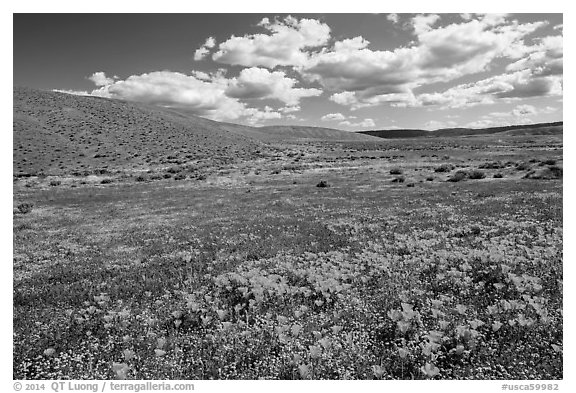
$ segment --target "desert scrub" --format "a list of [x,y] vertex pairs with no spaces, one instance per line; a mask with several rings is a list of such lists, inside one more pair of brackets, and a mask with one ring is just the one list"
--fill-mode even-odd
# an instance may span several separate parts
[[458,182],[464,180],[468,177],[468,172],[463,170],[459,170],[451,177],[446,181],[451,182]]
[[515,169],[519,171],[529,170],[531,167],[530,163],[528,162],[521,162],[515,164]]
[[33,209],[34,203],[24,202],[23,203],[19,203],[17,206],[17,211],[21,214],[25,214],[30,213]]
[[553,166],[557,164],[557,160],[553,159],[547,159],[545,160],[540,162],[540,166],[548,165]]
[[402,170],[398,168],[394,168],[389,171],[389,173],[392,175],[400,175],[402,174]]
[[481,164],[477,167],[480,169],[500,169],[505,167],[505,165],[503,163],[499,162],[487,162],[482,164]]
[[471,179],[483,179],[486,177],[485,173],[479,170],[473,170],[468,173],[468,177]]
[[322,188],[326,188],[331,186],[324,180],[322,180],[318,183],[317,183],[316,187]]
[[53,186],[57,186],[61,185],[61,181],[59,180],[58,180],[52,179],[54,180],[50,180],[49,185],[55,187]]
[[450,164],[442,164],[434,169],[435,172],[439,172],[440,173],[445,172],[449,172],[453,170],[455,168],[454,165]]

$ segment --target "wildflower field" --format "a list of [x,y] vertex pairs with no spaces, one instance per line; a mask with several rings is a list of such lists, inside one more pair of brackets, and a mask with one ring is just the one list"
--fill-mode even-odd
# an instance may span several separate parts
[[563,334],[562,293],[562,136],[494,137],[425,141],[391,141],[375,146],[359,143],[309,144],[278,146],[274,157],[212,168],[203,178],[136,180],[136,174],[103,184],[99,178],[19,179],[14,181],[13,258],[13,378],[21,379],[561,379]]

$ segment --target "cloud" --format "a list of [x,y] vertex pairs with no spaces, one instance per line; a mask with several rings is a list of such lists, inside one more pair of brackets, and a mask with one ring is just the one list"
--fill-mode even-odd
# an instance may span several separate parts
[[391,13],[386,16],[386,18],[387,20],[393,22],[391,23],[397,24],[399,21],[399,15],[396,13]]
[[518,105],[512,112],[513,115],[518,117],[528,115],[533,115],[537,113],[537,111],[535,107],[531,105],[525,104],[521,105]]
[[[272,72],[263,68],[253,67],[242,70],[237,77],[227,77],[225,68],[210,72],[192,71],[190,75],[169,71],[159,71],[131,76],[124,80],[107,80],[110,84],[103,85],[104,73],[95,73],[91,80],[99,87],[91,92],[67,92],[71,94],[78,94],[120,99],[163,106],[185,108],[192,113],[216,120],[244,120],[252,124],[266,120],[282,118],[283,114],[300,111],[299,103],[302,98],[321,95],[320,89],[295,87],[299,81],[289,77],[282,71]],[[250,107],[245,101],[263,100],[270,99],[282,102],[285,106],[276,109],[266,106],[263,110],[256,107]]]
[[112,78],[107,77],[104,72],[96,72],[87,78],[87,79],[91,80],[96,86],[106,86],[111,84],[114,83],[114,79]]
[[506,68],[507,71],[516,71],[530,69],[534,75],[542,76],[555,75],[563,75],[563,36],[550,36],[539,39],[537,44],[527,48],[528,56],[508,65]]
[[431,30],[433,25],[440,19],[440,16],[435,14],[429,14],[427,15],[418,15],[412,18],[412,24],[414,31],[416,35],[420,35],[427,32]]
[[194,60],[198,61],[203,59],[210,53],[210,49],[214,47],[216,43],[215,39],[212,37],[208,37],[203,45],[195,51],[194,58]]
[[528,23],[523,24],[513,21],[505,25],[500,25],[505,19],[505,15],[486,15],[476,19],[434,28],[440,18],[436,15],[418,15],[412,19],[417,40],[411,47],[400,47],[393,50],[373,50],[369,48],[369,42],[362,37],[341,40],[334,43],[333,47],[311,55],[307,63],[298,70],[309,80],[317,81],[326,89],[333,92],[331,100],[340,104],[355,107],[372,106],[387,103],[391,105],[413,105],[414,88],[437,82],[448,82],[461,77],[486,71],[494,60],[500,58],[520,58],[527,50],[523,40],[529,34],[546,24],[542,22]]
[[53,92],[55,92],[73,95],[84,96],[90,96],[91,94],[90,92],[86,91],[71,90],[61,89],[52,89]]
[[273,110],[269,105],[262,110],[254,107],[249,107],[237,98],[228,96],[226,92],[235,79],[226,78],[223,71],[219,70],[210,74],[197,72],[190,75],[169,71],[160,71],[131,76],[124,80],[120,80],[92,91],[89,95],[140,102],[162,106],[184,108],[197,115],[217,120],[244,120],[252,124],[271,119],[278,119],[282,117],[282,112]]
[[465,127],[476,128],[480,128],[504,126],[512,124],[529,124],[533,123],[532,115],[533,116],[540,114],[549,114],[557,111],[557,108],[550,107],[538,108],[532,105],[526,104],[521,104],[507,112],[492,112],[486,115],[482,116],[479,120],[468,123]]
[[453,121],[440,121],[432,120],[427,122],[424,126],[425,129],[432,130],[447,128],[453,127],[457,126],[457,123]]
[[347,92],[337,93],[330,96],[329,100],[341,105],[347,106],[354,111],[361,108],[367,107],[371,107],[387,103],[394,107],[419,106],[414,96],[411,91],[404,93],[389,93],[371,96],[367,95],[362,92]]
[[288,78],[284,72],[280,71],[271,72],[263,68],[253,67],[242,70],[237,78],[233,78],[225,92],[227,96],[235,98],[250,99],[275,99],[283,102],[287,105],[294,107],[298,105],[301,98],[321,95],[323,91],[313,88],[298,88],[294,87],[297,83],[296,79]]
[[321,117],[320,121],[332,121],[345,120],[346,118],[347,117],[340,113],[330,113]]
[[240,37],[233,36],[224,42],[220,43],[217,52],[213,54],[212,59],[217,62],[225,64],[246,66],[247,67],[260,66],[271,68],[278,66],[303,66],[308,60],[309,55],[305,50],[325,45],[330,37],[330,30],[329,26],[314,19],[298,19],[288,16],[281,20],[277,19],[271,22],[266,17],[258,24],[265,29],[268,33],[247,35]]
[[274,111],[270,106],[266,106],[263,111],[256,108],[246,108],[243,114],[244,116],[248,116],[248,123],[254,125],[259,123],[264,120],[280,119],[282,117],[281,113]]
[[535,74],[533,70],[526,69],[521,71],[505,74],[501,74],[472,83],[457,85],[441,93],[426,93],[417,96],[415,101],[411,102],[409,106],[425,106],[436,105],[446,109],[466,107],[483,104],[493,104],[499,99],[514,99],[545,96],[562,95],[562,75],[551,75],[543,76]]
[[374,127],[375,123],[373,119],[369,118],[365,118],[363,121],[355,123],[351,122],[348,120],[343,121],[339,123],[339,125],[357,128],[357,127],[364,128]]

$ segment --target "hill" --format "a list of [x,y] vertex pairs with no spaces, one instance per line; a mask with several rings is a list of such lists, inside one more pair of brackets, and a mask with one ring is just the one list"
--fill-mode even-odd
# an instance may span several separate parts
[[295,141],[344,141],[348,142],[353,141],[368,141],[372,142],[379,141],[374,136],[360,134],[362,133],[344,131],[327,128],[306,126],[298,126],[289,125],[285,126],[269,126],[258,128],[272,140]]
[[14,88],[13,128],[13,173],[22,175],[42,173],[49,174],[90,170],[97,168],[110,170],[136,168],[187,161],[208,159],[219,162],[251,157],[262,148],[262,143],[249,137],[227,131],[214,122],[190,116],[182,116],[151,106],[94,97],[83,97],[54,92],[46,92],[23,88]]
[[440,129],[431,131],[417,129],[361,131],[360,134],[370,135],[385,139],[408,138],[435,137],[456,137],[482,135],[487,135],[501,133],[508,135],[561,135],[563,131],[563,122],[556,122],[552,123],[542,123],[526,125],[517,125],[486,128],[481,129],[461,128]]
[[16,87],[13,91],[13,171],[16,176],[28,176],[38,174],[82,173],[96,169],[111,171],[148,168],[158,166],[206,160],[216,164],[259,157],[266,151],[275,148],[269,143],[290,141],[313,140],[317,141],[326,140],[378,140],[373,137],[344,131],[309,127],[252,127],[208,120],[181,109],[169,109],[143,104],[95,97],[81,96]]

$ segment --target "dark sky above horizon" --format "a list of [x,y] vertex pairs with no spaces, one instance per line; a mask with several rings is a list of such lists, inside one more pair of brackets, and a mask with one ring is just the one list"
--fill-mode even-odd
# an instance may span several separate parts
[[351,130],[405,128],[481,127],[562,120],[563,51],[562,14],[397,14],[138,14],[14,14],[13,43],[14,85],[95,95],[185,108],[208,118],[247,124],[302,124]]

